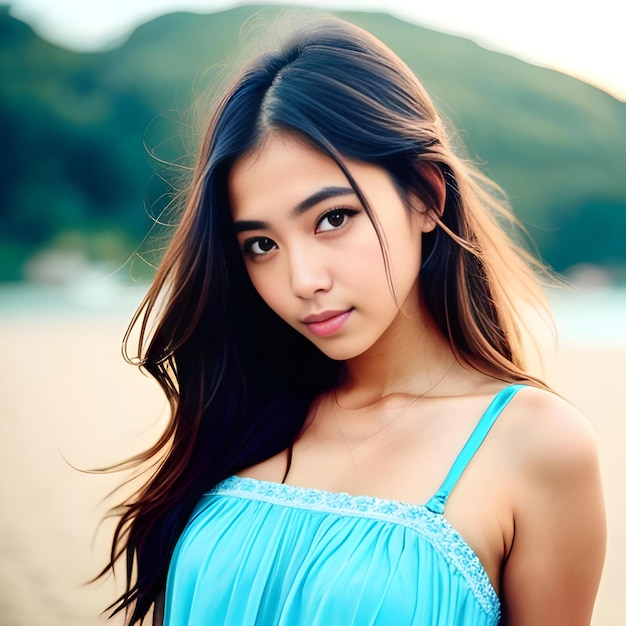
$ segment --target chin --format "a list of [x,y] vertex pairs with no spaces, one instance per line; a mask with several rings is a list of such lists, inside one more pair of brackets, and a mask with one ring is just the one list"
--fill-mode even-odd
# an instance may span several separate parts
[[349,346],[340,344],[339,340],[336,345],[332,345],[333,341],[326,341],[312,341],[313,344],[328,358],[335,361],[348,361],[365,353],[372,346],[357,346],[353,345]]

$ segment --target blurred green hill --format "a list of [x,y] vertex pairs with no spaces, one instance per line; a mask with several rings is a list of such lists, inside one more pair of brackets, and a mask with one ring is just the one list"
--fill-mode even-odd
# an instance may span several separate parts
[[[260,7],[244,7],[207,15],[180,13],[168,14],[141,26],[119,47],[96,53],[78,53],[61,49],[39,38],[27,25],[11,17],[8,7],[0,7],[0,187],[0,281],[19,280],[28,275],[29,263],[45,249],[78,254],[91,261],[120,267],[139,245],[148,251],[161,245],[154,239],[141,244],[154,220],[174,198],[178,178],[184,173],[195,143],[195,131],[188,113],[195,98],[219,71],[218,62],[235,54],[241,27]],[[577,264],[598,264],[622,281],[626,275],[626,104],[583,82],[482,48],[467,40],[418,27],[383,14],[342,12],[341,16],[368,29],[395,50],[422,79],[449,120],[459,129],[458,136],[469,158],[476,160],[506,190],[517,214],[526,225],[544,260],[560,272]]]

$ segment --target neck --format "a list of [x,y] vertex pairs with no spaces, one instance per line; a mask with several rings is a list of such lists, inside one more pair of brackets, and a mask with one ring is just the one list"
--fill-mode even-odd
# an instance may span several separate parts
[[363,406],[393,394],[404,394],[419,396],[432,392],[439,393],[444,387],[444,379],[454,378],[452,370],[463,369],[457,362],[449,344],[438,328],[418,295],[414,305],[399,312],[394,322],[374,345],[364,353],[346,362],[345,376],[340,386],[340,391],[345,403],[355,406]]

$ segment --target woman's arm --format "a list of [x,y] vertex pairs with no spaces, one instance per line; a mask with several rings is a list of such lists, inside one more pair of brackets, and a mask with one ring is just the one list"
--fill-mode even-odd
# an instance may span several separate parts
[[556,396],[530,389],[522,408],[526,416],[518,422],[516,461],[516,479],[513,486],[514,518],[515,529],[513,543],[503,570],[502,591],[505,625],[514,626],[589,626],[604,560],[606,537],[605,517],[596,443],[595,438],[586,420],[575,408]]

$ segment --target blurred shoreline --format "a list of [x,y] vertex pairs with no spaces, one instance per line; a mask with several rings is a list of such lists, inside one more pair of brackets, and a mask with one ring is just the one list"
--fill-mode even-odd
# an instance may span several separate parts
[[71,316],[119,317],[124,316],[130,317],[141,301],[148,288],[148,284],[124,282],[106,277],[99,277],[93,281],[89,279],[59,284],[39,284],[26,282],[0,283],[0,319],[26,315],[30,318],[54,316],[60,318]]
[[[107,621],[98,615],[120,590],[111,579],[97,585],[84,585],[105,562],[113,525],[107,521],[96,535],[99,521],[116,499],[103,500],[126,474],[94,475],[74,468],[92,469],[117,463],[148,446],[159,434],[166,416],[165,404],[157,385],[123,360],[119,349],[128,321],[146,291],[144,285],[108,285],[38,290],[0,287],[0,344],[3,348],[0,370],[3,392],[0,408],[0,495],[3,505],[0,521],[0,626],[118,626],[122,621]],[[626,501],[623,497],[623,480],[626,475],[626,411],[622,395],[626,385],[626,291],[592,290],[576,294],[561,292],[549,295],[560,338],[558,349],[548,351],[545,365],[548,382],[586,414],[598,437],[607,505],[609,540],[606,565],[592,626],[611,626],[626,623],[624,584],[626,577]]]
[[[149,283],[131,283],[104,276],[90,276],[83,280],[53,285],[44,285],[26,282],[16,283],[0,283],[0,320],[14,316],[34,319],[42,316],[62,318],[75,316],[88,317],[131,317],[147,291]],[[599,286],[577,290],[547,290],[547,298],[558,329],[559,341],[565,343],[583,343],[587,345],[617,345],[626,344],[626,287]]]

